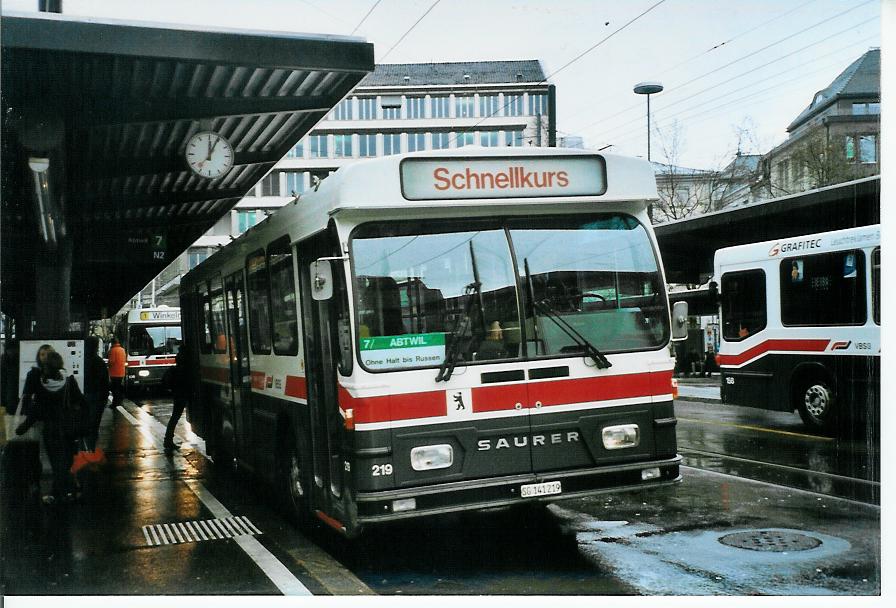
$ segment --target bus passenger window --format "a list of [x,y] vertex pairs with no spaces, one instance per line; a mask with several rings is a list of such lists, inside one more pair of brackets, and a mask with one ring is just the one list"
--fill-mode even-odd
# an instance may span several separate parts
[[246,265],[248,290],[250,340],[253,354],[271,354],[271,326],[270,303],[268,293],[268,278],[266,258],[263,250],[258,250],[247,257]]
[[860,325],[865,323],[867,317],[865,291],[865,268],[864,255],[861,250],[847,250],[782,260],[780,264],[781,320],[784,326],[807,326]]
[[767,319],[765,273],[761,270],[750,270],[741,272],[727,273],[722,276],[721,288],[723,330],[723,338],[728,341],[739,341],[755,334],[765,328]]
[[298,351],[298,335],[297,314],[292,251],[290,247],[288,237],[284,237],[268,245],[268,262],[270,270],[271,296],[271,312],[273,324],[273,350],[276,355],[296,355]]
[[871,252],[871,271],[872,293],[872,314],[874,322],[879,326],[881,321],[881,305],[880,301],[881,295],[881,289],[880,285],[881,279],[881,261],[880,248],[878,247]]

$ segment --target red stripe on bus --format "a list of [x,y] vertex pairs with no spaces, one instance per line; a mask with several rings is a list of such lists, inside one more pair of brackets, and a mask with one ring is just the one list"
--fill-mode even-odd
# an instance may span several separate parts
[[288,396],[305,399],[307,400],[307,385],[305,377],[293,376],[287,376],[286,380],[285,393]]
[[718,364],[731,366],[738,365],[755,358],[769,351],[823,352],[831,341],[827,339],[808,340],[792,339],[772,339],[763,342],[739,354],[734,355],[718,354]]
[[521,405],[520,410],[527,407],[528,399],[527,384],[514,384],[510,385],[477,387],[472,389],[472,405],[474,413],[508,410],[516,409],[517,404]]
[[353,416],[356,424],[444,416],[447,412],[444,391],[389,395],[369,397],[354,397],[344,388],[339,386],[339,405],[344,410],[353,410]]
[[592,378],[530,383],[529,388],[529,401],[534,404],[538,400],[544,406],[550,406],[645,397],[670,394],[672,371],[628,374]]
[[200,375],[201,379],[206,380],[224,383],[229,383],[230,379],[229,368],[223,367],[212,367],[204,366],[200,368]]
[[167,358],[169,359],[164,359],[146,360],[145,363],[147,365],[173,365],[176,363],[176,359],[172,358]]
[[[627,374],[599,378],[577,379],[515,384],[490,387],[476,387],[471,390],[473,413],[515,410],[518,403],[521,409],[533,407],[536,400],[545,406],[560,405],[631,398],[645,398],[671,394],[672,370],[659,372]],[[438,391],[365,397],[353,397],[344,387],[339,387],[339,403],[343,410],[353,409],[354,422],[358,424],[447,416],[447,402],[451,397],[451,391]]]

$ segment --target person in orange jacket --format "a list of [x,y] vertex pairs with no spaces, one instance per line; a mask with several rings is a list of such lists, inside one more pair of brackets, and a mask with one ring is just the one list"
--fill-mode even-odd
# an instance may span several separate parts
[[113,398],[111,406],[113,409],[118,407],[123,402],[124,388],[124,382],[126,362],[126,355],[125,351],[117,338],[113,338],[113,344],[108,354],[108,369],[110,381],[110,386]]

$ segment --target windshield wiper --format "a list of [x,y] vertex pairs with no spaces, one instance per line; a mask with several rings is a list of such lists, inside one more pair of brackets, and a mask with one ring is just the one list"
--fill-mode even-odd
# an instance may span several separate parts
[[524,266],[530,299],[536,311],[551,320],[579,347],[583,350],[584,356],[591,358],[598,369],[605,369],[611,367],[612,363],[607,359],[605,355],[577,330],[557,313],[546,298],[538,302],[535,298],[534,287],[527,258],[524,258]]
[[438,374],[435,379],[436,382],[449,380],[452,375],[461,352],[468,351],[473,339],[472,328],[472,318],[471,314],[473,306],[478,303],[480,310],[480,315],[484,321],[483,306],[480,280],[472,239],[469,244],[474,280],[465,287],[463,296],[465,301],[464,309],[455,326],[450,343],[446,345],[445,358],[440,366]]

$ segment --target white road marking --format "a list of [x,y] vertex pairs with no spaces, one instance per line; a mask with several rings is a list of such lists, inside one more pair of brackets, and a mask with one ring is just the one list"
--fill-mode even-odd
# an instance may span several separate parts
[[[313,595],[290,571],[253,536],[238,536],[233,540],[256,564],[284,595],[300,595],[309,596]],[[118,406],[117,410],[145,437],[151,441],[160,451],[164,450],[163,441],[165,427],[155,418],[141,410],[140,412],[145,422],[139,421],[122,406]],[[194,480],[183,480],[187,486],[216,518],[222,519],[233,516],[201,483]],[[179,452],[172,455],[181,467],[186,461]],[[162,428],[161,434],[154,433],[150,428],[154,429]]]

